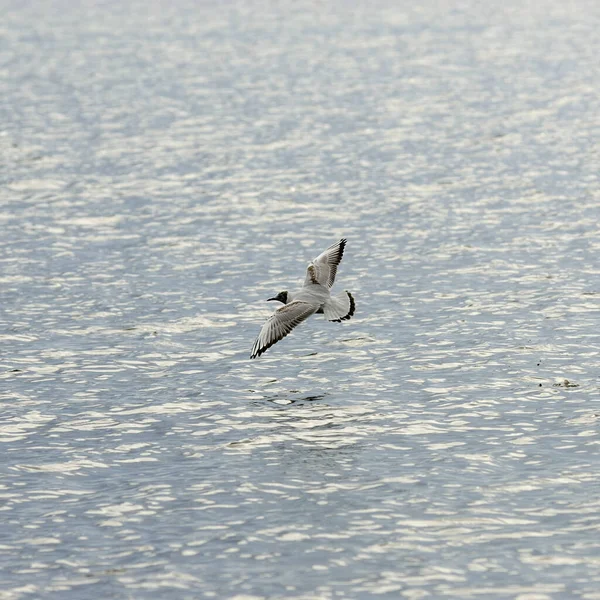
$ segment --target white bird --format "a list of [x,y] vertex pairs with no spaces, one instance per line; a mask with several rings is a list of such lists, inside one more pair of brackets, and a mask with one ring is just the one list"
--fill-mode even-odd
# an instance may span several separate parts
[[309,263],[303,287],[297,292],[293,294],[287,291],[280,292],[276,297],[268,299],[268,301],[278,301],[284,304],[265,322],[253,346],[250,358],[258,357],[274,344],[284,338],[298,325],[315,313],[321,313],[330,321],[339,322],[350,319],[354,315],[355,309],[355,301],[350,292],[346,291],[332,297],[330,291],[335,279],[337,268],[342,259],[347,239],[341,239]]

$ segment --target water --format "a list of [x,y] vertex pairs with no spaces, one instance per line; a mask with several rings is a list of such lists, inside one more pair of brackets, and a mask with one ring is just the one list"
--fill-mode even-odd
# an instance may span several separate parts
[[[4,1],[2,26],[0,303],[1,599],[104,599],[514,598],[521,600],[600,599],[599,206],[598,175],[600,10],[596,3],[547,1],[400,5],[393,2],[272,3],[30,2]],[[271,307],[264,299],[301,283],[307,261],[344,235],[349,241],[334,290],[350,289],[357,300],[357,316],[341,325],[314,317],[254,362],[247,355]]]

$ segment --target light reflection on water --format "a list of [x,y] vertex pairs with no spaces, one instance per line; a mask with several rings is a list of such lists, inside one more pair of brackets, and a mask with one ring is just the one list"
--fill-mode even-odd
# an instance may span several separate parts
[[[598,107],[596,58],[598,9],[587,5],[585,21],[559,2],[528,6],[403,7],[382,2],[377,11],[335,2],[331,9],[298,3],[266,7],[233,2],[227,11],[196,4],[144,5],[149,28],[140,30],[137,4],[81,5],[62,12],[14,4],[8,14],[8,43],[0,53],[8,67],[3,96],[9,109],[0,137],[6,169],[1,172],[0,373],[2,468],[1,600],[28,598],[265,598],[402,597],[597,598],[600,578],[599,508],[598,263],[598,172],[592,140]],[[342,325],[313,318],[255,362],[247,359],[273,293],[299,284],[308,259],[343,235],[349,241],[336,286],[354,292],[358,314]]]

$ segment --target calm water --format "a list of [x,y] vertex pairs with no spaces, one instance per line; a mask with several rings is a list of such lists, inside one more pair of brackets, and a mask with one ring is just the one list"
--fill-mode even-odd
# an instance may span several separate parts
[[[0,599],[241,599],[428,598],[600,599],[600,61],[600,5],[594,2],[433,2],[412,8],[396,2],[244,2],[1,1],[0,44],[0,417]],[[349,241],[335,289],[351,289],[357,301],[356,318],[339,325],[314,317],[255,362],[247,358],[255,337],[272,308],[264,299],[301,283],[307,261],[344,235]]]

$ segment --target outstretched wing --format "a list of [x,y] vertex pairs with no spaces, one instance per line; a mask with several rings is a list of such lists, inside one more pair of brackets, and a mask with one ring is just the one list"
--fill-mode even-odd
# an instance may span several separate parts
[[286,336],[298,325],[310,316],[315,313],[320,306],[300,301],[294,301],[279,308],[275,312],[264,324],[253,346],[250,358],[256,358],[277,342]]
[[323,306],[323,310],[325,318],[330,321],[340,322],[352,318],[356,310],[356,306],[354,298],[350,292],[344,291],[337,295],[328,299]]
[[341,239],[340,241],[331,246],[311,262],[308,267],[304,287],[316,284],[331,288],[335,280],[338,266],[342,259],[347,239]]

